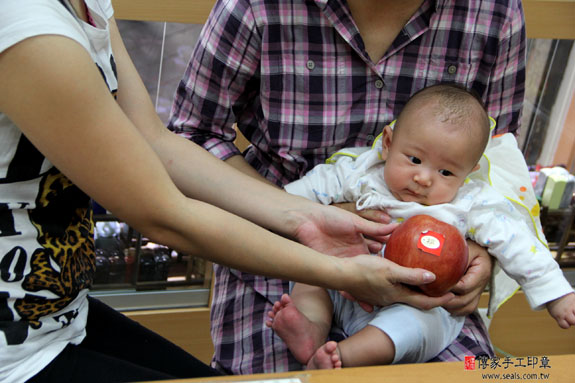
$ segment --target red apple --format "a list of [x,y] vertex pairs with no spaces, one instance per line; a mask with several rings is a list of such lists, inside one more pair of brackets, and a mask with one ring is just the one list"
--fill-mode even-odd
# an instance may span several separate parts
[[422,268],[433,272],[436,276],[436,281],[418,287],[429,296],[441,296],[450,290],[462,277],[468,265],[468,249],[465,239],[454,226],[438,220],[428,215],[416,215],[406,220],[395,229],[387,242],[384,252],[384,257],[402,266],[414,268]]

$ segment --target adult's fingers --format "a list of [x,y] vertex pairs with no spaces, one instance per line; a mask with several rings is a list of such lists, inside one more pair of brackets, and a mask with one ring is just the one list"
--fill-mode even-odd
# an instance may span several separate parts
[[391,220],[388,214],[381,210],[371,209],[365,209],[367,210],[362,210],[356,211],[356,214],[365,219],[368,220],[375,222],[384,223],[389,223]]
[[470,314],[475,311],[478,306],[480,299],[481,295],[454,295],[453,299],[442,305],[443,307],[453,315],[460,316],[465,316]]
[[403,291],[400,291],[401,297],[398,301],[405,303],[423,310],[428,310],[435,307],[444,305],[452,299],[453,299],[454,295],[453,293],[447,293],[440,297],[432,297],[408,288],[403,286]]
[[414,286],[417,286],[433,282],[437,277],[431,272],[427,270],[418,268],[410,268],[401,266],[390,261],[390,265],[389,267],[391,275],[392,281],[397,283],[401,283]]
[[454,299],[447,303],[444,308],[454,315],[468,315],[477,309],[481,296],[491,277],[492,259],[485,249],[473,242],[468,241],[470,253],[470,260],[468,268],[464,275],[452,290],[456,295]]
[[384,245],[380,242],[369,238],[365,238],[366,243],[370,252],[370,253],[374,254],[378,253],[382,250],[383,246]]

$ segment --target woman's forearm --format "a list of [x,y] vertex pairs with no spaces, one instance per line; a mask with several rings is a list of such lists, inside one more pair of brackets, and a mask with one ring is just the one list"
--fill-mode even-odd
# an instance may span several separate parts
[[[327,276],[337,273],[339,260],[324,256],[308,248],[275,235],[247,221],[208,204],[185,197],[173,183],[167,171],[148,143],[118,106],[103,83],[89,56],[79,44],[58,36],[43,36],[27,40],[0,56],[0,109],[8,115],[47,158],[79,187],[113,213],[146,235],[170,246],[223,264],[260,274],[295,279],[305,278],[308,283],[327,284]],[[178,139],[174,153],[186,150],[194,164],[175,176],[185,178],[189,194],[240,212],[249,218],[279,229],[284,227],[281,211],[291,206],[283,198],[286,193],[241,174],[196,145],[167,132],[172,137]],[[73,58],[74,66],[62,67],[58,59],[63,56]],[[330,287],[340,287],[337,282]]]
[[152,144],[154,149],[161,159],[174,182],[185,195],[217,206],[276,232],[293,238],[299,225],[301,216],[292,213],[316,207],[313,203],[303,198],[292,196],[282,190],[255,177],[251,177],[221,161],[197,145],[166,130],[161,139]]
[[[196,256],[202,257],[217,263],[251,273],[289,280],[295,280],[326,287],[339,289],[351,283],[348,276],[353,269],[343,270],[342,266],[345,262],[339,258],[326,256],[298,243],[285,239],[243,219],[206,203],[185,198],[170,202],[178,208],[157,210],[159,217],[149,221],[155,223],[146,227],[136,227],[152,239]],[[336,274],[341,278],[332,278]]]
[[227,164],[245,174],[255,179],[273,186],[275,186],[273,183],[265,178],[260,174],[246,161],[242,155],[235,155],[225,160],[226,164]]
[[444,304],[452,298],[451,293],[441,297],[428,297],[404,286],[403,283],[418,285],[433,281],[433,276],[425,270],[404,268],[379,257],[367,255],[361,255],[349,258],[342,258],[324,255],[297,243],[280,237],[239,217],[230,214],[222,210],[198,201],[185,200],[192,203],[176,202],[180,207],[175,215],[173,210],[161,220],[169,225],[165,230],[158,230],[157,226],[150,232],[150,236],[161,242],[224,265],[257,274],[314,285],[337,290],[345,290],[360,300],[378,305],[386,305],[398,302],[403,302],[426,310]]

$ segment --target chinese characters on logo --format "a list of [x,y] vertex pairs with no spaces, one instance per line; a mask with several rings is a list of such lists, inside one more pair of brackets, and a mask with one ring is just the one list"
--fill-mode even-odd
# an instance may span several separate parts
[[477,369],[481,370],[490,369],[494,370],[499,368],[506,369],[511,367],[524,368],[534,368],[536,367],[544,369],[551,368],[548,356],[537,357],[533,356],[521,357],[516,357],[512,358],[507,356],[502,358],[498,357],[490,358],[484,355],[480,356],[465,356],[464,365],[465,370],[476,370],[476,359],[477,361]]

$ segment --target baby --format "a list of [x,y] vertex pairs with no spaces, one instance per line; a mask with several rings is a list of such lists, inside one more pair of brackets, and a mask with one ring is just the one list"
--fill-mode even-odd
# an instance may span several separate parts
[[[393,126],[387,126],[372,148],[352,148],[329,164],[317,166],[300,180],[286,186],[287,191],[325,204],[357,201],[357,209],[383,209],[398,222],[418,214],[427,214],[457,227],[462,234],[484,247],[495,257],[505,272],[521,285],[532,308],[536,309],[544,307],[563,329],[575,325],[575,293],[543,242],[536,237],[512,203],[485,182],[469,179],[468,175],[479,168],[479,161],[489,140],[490,120],[481,101],[468,91],[455,85],[440,84],[426,88],[412,96]],[[295,284],[290,295],[284,295],[269,313],[269,324],[286,343],[293,355],[309,369],[347,367],[399,363],[424,362],[436,356],[456,338],[463,325],[463,318],[451,315],[441,307],[423,311],[406,305],[396,304],[367,313],[356,303],[346,300],[337,293],[313,286]],[[326,340],[333,320],[349,337],[338,343]]]

